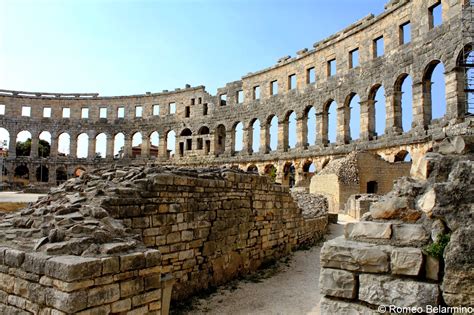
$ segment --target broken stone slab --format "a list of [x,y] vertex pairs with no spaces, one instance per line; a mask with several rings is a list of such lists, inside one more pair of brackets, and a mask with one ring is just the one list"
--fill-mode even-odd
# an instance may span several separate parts
[[344,231],[344,235],[346,239],[355,239],[353,240],[362,239],[390,239],[392,231],[391,228],[391,223],[366,222],[350,222],[345,225]]
[[339,300],[333,300],[329,298],[325,297],[321,297],[320,303],[320,307],[321,315],[347,314],[354,315],[358,314],[371,315],[380,315],[380,313],[365,306],[357,303],[351,303]]
[[384,275],[362,274],[359,277],[359,299],[368,303],[376,305],[395,305],[398,307],[425,307],[429,305],[435,306],[439,304],[440,292],[439,288],[437,284],[419,282],[411,280],[395,278]]
[[411,208],[411,201],[408,197],[392,196],[387,196],[377,202],[371,204],[369,211],[373,219],[385,219],[383,220],[392,219],[400,219],[406,221],[414,221],[418,220],[421,216],[421,212]]
[[357,294],[357,282],[355,274],[343,270],[323,268],[321,271],[319,282],[320,282],[320,286],[321,294],[326,295],[351,299],[355,298]]
[[432,188],[429,190],[423,195],[420,198],[417,202],[417,207],[425,213],[428,217],[432,217],[432,211],[434,208],[436,204],[436,191]]
[[391,269],[392,274],[405,275],[413,276],[417,276],[420,272],[423,261],[423,256],[421,250],[417,248],[394,248],[391,253],[390,257],[390,261]]
[[428,232],[424,229],[422,225],[416,224],[392,224],[392,233],[393,231],[392,239],[397,245],[408,246],[415,246],[419,247],[427,243],[430,236]]
[[371,244],[346,240],[342,236],[326,242],[325,242],[321,250],[321,263],[323,267],[342,269],[352,271],[356,271],[377,273],[388,272],[389,268],[389,258],[387,253],[374,244]]

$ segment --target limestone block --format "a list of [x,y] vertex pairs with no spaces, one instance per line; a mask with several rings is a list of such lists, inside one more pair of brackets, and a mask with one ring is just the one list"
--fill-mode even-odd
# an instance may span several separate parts
[[131,270],[135,270],[143,268],[146,266],[146,261],[144,253],[138,252],[120,256],[120,268],[121,272],[123,272]]
[[473,268],[460,269],[448,268],[447,267],[443,280],[442,288],[443,292],[443,298],[447,305],[454,306],[470,306],[474,305],[474,272]]
[[25,254],[23,251],[21,251],[13,249],[7,249],[5,252],[4,261],[6,266],[7,265],[13,267],[20,267],[24,260]]
[[353,273],[346,271],[342,270],[322,268],[320,276],[320,286],[321,294],[339,297],[352,299],[356,297],[357,291],[357,284],[356,277]]
[[53,307],[61,311],[68,313],[75,313],[86,308],[87,308],[87,291],[79,291],[68,293],[57,290],[56,289],[48,288],[46,292],[46,305]]
[[321,250],[321,263],[323,267],[330,268],[344,269],[351,271],[372,272],[376,273],[381,272],[387,272],[389,269],[389,263],[388,254],[383,251],[375,245],[345,240],[343,237],[339,237],[324,243],[324,244]]
[[417,203],[418,208],[427,214],[428,218],[432,216],[432,211],[435,206],[436,202],[436,193],[434,189],[433,188],[429,190],[425,193],[425,194],[421,196]]
[[101,260],[96,258],[89,258],[77,256],[57,256],[46,261],[45,268],[45,274],[53,278],[69,282],[84,279],[96,277],[101,275],[102,267]]
[[440,264],[439,259],[436,258],[429,255],[427,255],[426,258],[425,270],[425,274],[426,278],[431,280],[438,281],[439,281]]
[[153,301],[156,301],[161,299],[161,289],[157,289],[157,290],[150,291],[148,292],[133,296],[132,299],[132,306],[135,307],[142,305],[147,304]]
[[440,295],[440,291],[437,284],[419,282],[410,280],[394,278],[386,275],[360,274],[359,279],[359,299],[374,305],[395,305],[399,307],[424,307],[427,305],[438,305]]
[[13,292],[14,284],[14,277],[11,276],[6,274],[0,273],[0,290],[4,291],[7,293],[11,293]]
[[46,262],[52,256],[49,256],[39,252],[26,252],[25,255],[24,261],[22,267],[25,271],[31,272],[40,275],[44,274],[44,269]]
[[393,232],[392,238],[397,244],[402,245],[415,245],[419,246],[426,243],[429,239],[430,236],[422,226],[417,224],[393,224],[392,227],[392,234]]
[[127,297],[138,294],[139,292],[143,291],[143,280],[142,278],[139,278],[135,279],[123,282],[120,283],[120,294],[122,298]]
[[353,303],[349,303],[344,301],[338,300],[332,300],[325,297],[321,297],[320,303],[320,307],[321,315],[347,314],[354,315],[358,314],[371,315],[379,315],[381,314],[367,307],[360,304]]
[[353,222],[345,224],[344,234],[346,239],[390,239],[391,235],[391,223],[366,222],[361,222],[351,223]]
[[396,248],[392,250],[390,258],[391,266],[391,271],[393,274],[406,275],[416,276],[419,274],[422,264],[423,260],[423,256],[421,250],[416,248]]
[[117,301],[111,304],[111,312],[114,313],[124,312],[130,310],[131,308],[131,298],[127,298],[127,299]]
[[87,303],[88,307],[101,305],[104,304],[108,304],[120,300],[120,288],[118,283],[113,284],[102,286],[87,290],[88,296]]

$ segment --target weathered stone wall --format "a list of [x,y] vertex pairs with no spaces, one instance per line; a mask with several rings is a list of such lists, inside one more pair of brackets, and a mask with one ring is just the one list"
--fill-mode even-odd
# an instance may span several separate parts
[[273,184],[269,178],[230,171],[223,173],[223,178],[197,178],[167,174],[156,174],[153,179],[137,183],[137,190],[130,190],[126,193],[118,193],[103,200],[102,205],[113,217],[121,220],[137,234],[142,236],[145,246],[158,249],[162,254],[162,272],[171,273],[176,281],[173,293],[174,298],[185,297],[202,289],[221,284],[240,275],[253,271],[263,263],[287,254],[302,244],[312,242],[321,238],[326,230],[327,218],[324,211],[305,218],[289,193],[288,187]]
[[162,311],[162,294],[170,294],[171,285],[161,279],[161,264],[159,251],[153,250],[99,258],[75,256],[51,256],[40,252],[24,251],[0,246],[0,314],[106,314],[111,313],[132,314],[167,314],[168,305],[163,307],[167,309]]
[[[394,309],[389,306],[403,308],[405,313],[472,313],[474,278],[473,268],[474,264],[472,216],[474,177],[473,135],[446,139],[434,148],[435,153],[428,153],[413,174],[418,174],[418,179],[406,178],[399,179],[391,192],[370,205],[370,211],[363,216],[363,221],[346,225],[344,236],[325,242],[321,252],[321,271],[320,282],[321,292],[324,296],[321,301],[321,314],[352,313],[375,314],[382,312],[401,313],[400,309]],[[458,307],[450,310],[436,311],[434,307]]]
[[[119,133],[125,134],[124,163],[150,161],[150,134],[156,130],[160,136],[158,162],[191,165],[234,165],[244,168],[255,165],[262,174],[266,165],[273,164],[277,167],[279,180],[285,176],[285,164],[295,165],[297,177],[302,173],[306,162],[313,162],[319,166],[324,160],[356,150],[367,150],[384,154],[405,147],[416,160],[416,146],[456,133],[457,126],[464,126],[465,112],[464,72],[460,66],[462,48],[473,42],[472,32],[467,32],[473,21],[463,21],[462,13],[473,11],[467,0],[441,0],[443,23],[435,28],[430,25],[429,13],[436,0],[390,1],[383,13],[377,16],[370,15],[326,39],[314,44],[313,48],[300,50],[295,57],[281,58],[276,65],[244,76],[241,80],[226,84],[215,96],[208,94],[202,86],[139,95],[104,97],[93,94],[65,94],[0,91],[0,104],[5,105],[5,115],[0,116],[0,126],[9,130],[11,140],[6,167],[11,181],[16,166],[26,165],[30,172],[29,181],[36,182],[35,170],[42,165],[48,166],[50,184],[56,183],[56,170],[65,170],[70,177],[79,166],[86,169],[109,164],[113,159],[114,136]],[[432,69],[440,62],[445,66],[446,98],[446,116],[433,120],[431,108],[440,104],[431,104],[430,83]],[[402,130],[401,82],[409,74],[413,82],[413,125],[411,130]],[[382,85],[385,89],[385,133],[381,135],[375,133],[375,93]],[[23,129],[32,132],[32,151],[30,157],[15,157],[15,137]],[[37,152],[39,133],[46,130],[52,134],[52,154],[47,160],[39,158]],[[336,101],[337,113],[337,140],[333,144],[328,142],[328,111],[332,101]],[[295,149],[288,146],[288,116],[294,112],[297,116],[297,143]],[[107,153],[105,159],[94,160],[96,136],[103,132],[107,136]],[[77,136],[82,133],[89,135],[88,158],[80,159],[76,158]],[[68,157],[58,155],[58,138],[64,132],[71,136],[71,152]],[[316,143],[308,143],[308,112],[312,107],[316,113]],[[278,116],[278,148],[270,151],[270,121],[273,116]],[[261,122],[260,148],[257,153],[252,147],[252,124],[257,119]],[[177,133],[176,154],[170,159],[167,149],[167,133],[173,130]],[[132,136],[139,131],[143,139],[139,157],[132,158]],[[235,128],[240,121],[244,126],[242,151],[235,151]],[[350,101],[357,94],[360,98],[361,117],[351,117]],[[411,41],[403,44],[399,27],[408,21],[411,26]],[[384,37],[384,56],[374,56],[374,39]],[[361,132],[357,141],[350,131],[350,121],[354,119],[360,119]],[[350,67],[350,51],[359,48],[359,67]],[[327,62],[335,57],[337,68],[335,75],[328,75]],[[31,117],[21,117],[21,106],[31,106]],[[62,108],[71,108],[71,118],[61,118]],[[270,93],[271,82],[276,81],[279,88],[276,96]],[[42,115],[44,107],[50,107],[53,115],[49,118]],[[296,74],[297,85],[290,88],[288,78]],[[308,71],[313,67],[315,71],[315,81],[309,80]],[[88,118],[81,118],[81,108],[89,108]],[[135,117],[136,106],[143,107],[142,117]],[[253,91],[256,86],[260,86],[260,97],[255,99]],[[106,108],[107,118],[99,118],[100,108]],[[119,107],[125,108],[125,118],[118,118]],[[169,103],[176,103],[176,114],[170,113]],[[238,91],[242,91],[244,97],[241,103],[236,102]],[[183,154],[179,154],[180,143],[186,144]],[[154,105],[159,105],[159,116],[153,113]],[[219,98],[224,94],[228,95],[225,104]],[[192,135],[180,134],[188,129]],[[187,149],[187,140],[191,142],[191,150]],[[186,107],[191,114],[187,118]],[[206,144],[200,148],[199,141]]]

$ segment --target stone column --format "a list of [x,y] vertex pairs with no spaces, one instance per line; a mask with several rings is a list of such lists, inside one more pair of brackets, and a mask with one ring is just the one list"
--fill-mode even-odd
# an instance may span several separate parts
[[288,129],[289,120],[287,119],[278,122],[278,145],[277,149],[278,151],[287,152],[288,150],[289,144],[288,133],[289,127]]
[[51,136],[50,153],[50,157],[57,157],[58,153],[58,140],[59,142],[58,136],[54,133],[52,133]]
[[269,127],[270,129],[270,124],[265,122],[261,125],[260,140],[260,149],[259,151],[264,154],[268,153],[270,150],[270,132]]
[[31,144],[30,153],[30,157],[34,158],[38,157],[39,140],[38,135],[32,135]]
[[297,127],[297,142],[296,147],[299,148],[307,148],[308,146],[307,138],[308,136],[307,120],[309,119],[305,115],[297,119],[296,123]]
[[349,126],[350,116],[350,109],[349,105],[345,106],[343,105],[339,107],[337,107],[337,122],[336,131],[337,129],[336,142],[338,144],[344,144],[349,142],[350,136],[350,129],[349,131],[350,125]]
[[150,156],[150,137],[144,133],[142,133],[141,153],[141,157],[144,158],[149,158]]
[[446,72],[445,73],[446,99],[446,115],[448,119],[460,119],[464,117],[468,110],[467,106],[466,93],[464,90],[465,88],[465,75],[463,71],[458,69],[454,69],[454,70]]
[[226,130],[225,143],[225,150],[223,154],[221,155],[226,156],[230,156],[234,151],[234,146],[233,148],[234,140],[234,134],[233,130]]
[[[15,158],[16,156],[16,137],[10,136],[8,152],[8,157],[11,158]],[[12,132],[12,135],[17,134]]]
[[366,100],[360,102],[360,109],[361,113],[360,122],[360,140],[367,141],[373,139],[375,132],[375,100]]
[[317,128],[316,137],[316,144],[319,146],[326,146],[328,142],[328,114],[321,111],[316,113],[316,130]]
[[94,137],[90,137],[88,140],[88,153],[87,158],[89,159],[93,159],[95,158],[96,150],[96,138]]
[[246,153],[245,154],[251,155],[253,152],[253,129],[251,125],[250,127],[244,128],[243,131],[243,146],[242,151]]
[[114,137],[110,135],[107,135],[106,142],[106,158],[108,158],[113,159],[114,155]]
[[54,166],[51,164],[49,165],[48,166],[48,174],[49,178],[48,179],[48,183],[51,185],[56,185],[56,166]]
[[386,96],[386,117],[385,130],[385,134],[399,134],[403,132],[402,125],[401,98],[402,94],[401,91],[394,91],[387,88],[385,98]]
[[412,90],[413,96],[412,112],[413,114],[412,129],[424,129],[424,127],[428,125],[431,119],[431,101],[430,88],[431,82],[427,83],[424,89],[422,80],[417,82],[413,82]]
[[70,138],[70,143],[69,156],[72,158],[77,158],[77,136],[75,136]]
[[170,157],[168,157],[167,148],[167,138],[166,136],[159,142],[158,153],[158,158],[162,160],[166,160]]
[[125,135],[123,153],[123,157],[126,158],[132,158],[132,137],[129,135]]
[[36,166],[34,164],[30,163],[28,166],[29,174],[29,180],[32,184],[33,183],[37,182],[36,175]]

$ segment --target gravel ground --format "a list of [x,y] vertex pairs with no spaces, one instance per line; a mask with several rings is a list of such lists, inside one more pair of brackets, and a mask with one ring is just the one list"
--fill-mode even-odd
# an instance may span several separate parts
[[[308,250],[301,250],[294,253],[287,263],[280,263],[272,276],[268,278],[260,280],[261,282],[243,280],[224,288],[220,288],[217,292],[206,298],[196,300],[193,305],[193,309],[186,312],[177,312],[181,314],[214,314],[218,315],[229,314],[235,315],[240,314],[283,314],[287,315],[312,314],[319,314],[319,280],[321,243]],[[340,221],[341,224],[330,224],[329,233],[326,237],[327,241],[343,234],[343,225],[346,221]],[[340,216],[340,220],[346,220],[346,216]]]

